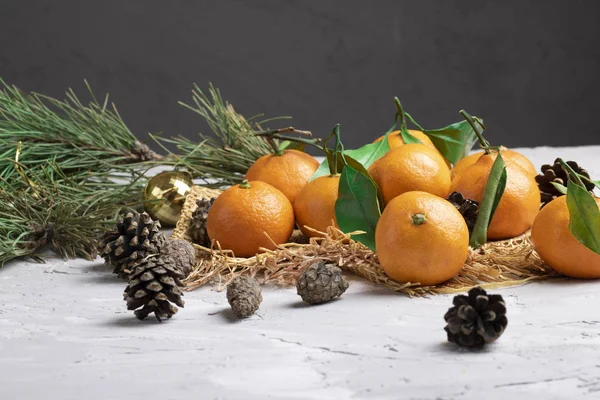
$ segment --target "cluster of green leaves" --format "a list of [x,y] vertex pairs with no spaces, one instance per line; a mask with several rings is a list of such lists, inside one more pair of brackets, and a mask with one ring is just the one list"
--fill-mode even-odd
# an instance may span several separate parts
[[[406,144],[421,142],[408,131],[407,122],[411,123],[418,129],[428,135],[445,158],[451,162],[456,163],[468,153],[478,138],[469,123],[465,121],[455,123],[443,128],[430,130],[425,129],[415,121],[413,117],[404,111],[397,97],[395,103],[397,107],[396,121],[379,142],[367,144],[357,149],[345,150],[341,144],[339,129],[339,124],[335,127],[331,135],[325,140],[324,148],[327,158],[319,167],[311,179],[334,173],[340,173],[340,181],[335,209],[337,224],[344,233],[359,232],[353,238],[375,251],[375,231],[382,209],[382,195],[377,185],[369,174],[368,169],[375,161],[386,154],[390,149],[387,137],[398,126],[403,139]],[[336,137],[336,146],[332,149],[328,149],[326,145],[328,138]]]

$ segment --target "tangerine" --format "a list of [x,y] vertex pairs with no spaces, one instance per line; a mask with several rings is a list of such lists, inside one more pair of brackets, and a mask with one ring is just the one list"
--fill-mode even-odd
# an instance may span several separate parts
[[298,225],[305,236],[309,237],[322,236],[308,227],[324,233],[326,232],[328,227],[336,224],[335,209],[335,205],[338,195],[338,191],[340,175],[329,175],[319,177],[309,182],[299,193],[293,205]]
[[[540,193],[534,178],[516,163],[506,163],[507,178],[505,190],[488,228],[487,237],[493,240],[512,238],[525,232],[530,228],[539,210],[541,201]],[[491,153],[480,156],[475,163],[456,176],[450,187],[450,191],[460,193],[466,198],[481,202],[483,194],[489,174],[497,154]]]
[[459,211],[448,201],[432,194],[420,191],[412,191],[397,196],[386,207],[378,222],[376,229],[376,250],[381,265],[388,276],[396,281],[418,283],[425,285],[434,285],[445,281],[455,276],[461,269],[468,255],[469,237],[468,227]]
[[[523,154],[513,150],[508,149],[503,146],[501,148],[502,152],[502,156],[506,164],[511,163],[515,163],[521,167],[529,174],[535,177],[538,173],[532,162],[525,156]],[[453,179],[467,168],[475,163],[485,152],[481,151],[476,153],[471,154],[461,159],[454,167],[452,171],[452,177]],[[494,152],[493,154],[498,154]]]
[[368,171],[381,190],[385,204],[389,203],[393,198],[403,193],[411,191],[424,191],[442,197],[448,197],[451,179],[450,170],[445,160],[438,151],[423,144],[407,144],[391,150],[372,164]]
[[[600,278],[600,255],[588,248],[574,237],[569,229],[570,216],[566,201],[566,196],[561,196],[551,201],[540,211],[533,224],[531,236],[535,249],[543,260],[551,267],[559,273],[575,278]],[[596,202],[600,207],[600,199],[596,198]]]
[[[401,146],[405,144],[401,134],[399,130],[388,133],[388,143],[391,149]],[[428,136],[421,131],[417,130],[408,129],[408,131],[411,135],[420,140],[422,144],[426,145],[432,148],[436,148],[435,146]],[[377,143],[382,141],[385,136],[386,135],[382,135],[372,143]]]
[[262,248],[273,250],[277,245],[285,243],[291,236],[294,226],[294,216],[292,204],[282,192],[267,183],[259,181],[245,182],[229,188],[217,197],[210,209],[207,218],[207,228],[209,239],[218,241],[221,248],[233,251],[236,256],[245,257],[250,257],[260,252]]
[[245,177],[250,181],[263,181],[273,186],[284,193],[292,203],[299,192],[307,183],[318,167],[319,163],[315,158],[304,152],[296,150],[291,149],[280,152],[282,154],[273,154],[265,155],[256,160],[248,170]]

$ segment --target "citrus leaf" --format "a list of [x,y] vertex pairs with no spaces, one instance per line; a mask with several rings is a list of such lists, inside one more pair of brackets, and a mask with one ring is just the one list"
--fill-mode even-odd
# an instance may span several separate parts
[[404,143],[407,144],[422,144],[422,143],[419,139],[414,136],[407,130],[403,128],[400,129],[400,134]]
[[[389,143],[387,138],[395,126],[395,123],[385,134],[383,138],[380,142],[367,144],[357,149],[349,150],[344,150],[344,155],[349,157],[362,165],[367,170],[377,159],[381,157],[390,150]],[[334,159],[328,155],[328,156],[321,164],[311,178],[311,180],[321,176],[329,175],[329,159]],[[338,164],[342,163],[341,156],[338,160]],[[343,168],[338,165],[338,169]]]
[[567,196],[566,200],[570,215],[569,230],[577,240],[595,253],[600,254],[600,211],[594,197],[583,187],[569,179],[567,186]]
[[558,191],[562,194],[564,195],[567,194],[567,187],[566,187],[563,185],[556,182],[550,182],[556,189]]
[[494,162],[490,171],[488,177],[484,190],[477,219],[470,238],[470,247],[477,248],[486,243],[487,239],[487,231],[496,209],[503,194],[506,184],[507,176],[506,167],[500,151]]
[[305,143],[302,143],[288,140],[284,140],[279,143],[278,148],[280,150],[295,150],[304,151],[305,149]]
[[336,221],[339,227],[344,233],[348,233],[356,231],[362,231],[365,232],[354,236],[352,238],[364,244],[371,249],[375,251],[375,231],[378,220],[381,214],[379,204],[376,186],[368,174],[355,168],[348,164],[343,168],[340,178],[338,193],[338,198],[335,204],[335,209]]
[[461,159],[467,155],[477,141],[477,137],[470,124],[466,121],[461,121],[447,126],[443,128],[427,130],[422,127],[414,120],[410,114],[406,113],[407,118],[419,129],[429,137],[435,146],[445,158],[453,164],[455,164]]

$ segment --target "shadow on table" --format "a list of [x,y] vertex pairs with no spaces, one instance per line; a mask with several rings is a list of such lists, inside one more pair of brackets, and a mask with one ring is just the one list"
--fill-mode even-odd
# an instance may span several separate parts
[[95,283],[99,284],[112,283],[112,284],[117,283],[121,284],[126,285],[126,280],[120,278],[112,272],[114,267],[99,262],[96,262],[80,267],[82,279],[87,283]]
[[494,344],[488,345],[482,348],[474,349],[464,348],[457,345],[453,343],[447,341],[438,343],[432,346],[432,350],[437,353],[456,354],[480,354],[493,353]]
[[170,323],[170,319],[164,319],[160,323],[154,316],[150,316],[144,320],[138,320],[133,313],[128,313],[128,315],[123,315],[100,322],[101,325],[110,327],[133,328],[140,328],[150,326],[156,326],[157,324]]

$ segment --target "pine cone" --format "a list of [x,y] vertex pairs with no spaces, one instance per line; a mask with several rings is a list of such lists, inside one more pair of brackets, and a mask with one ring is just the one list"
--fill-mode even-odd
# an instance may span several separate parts
[[183,272],[184,278],[188,276],[192,270],[192,269],[195,264],[195,251],[193,246],[187,241],[180,239],[168,239],[159,252],[161,256],[170,257],[175,261],[175,265]]
[[475,225],[477,219],[479,208],[479,203],[473,200],[464,198],[462,194],[458,192],[452,192],[449,196],[447,200],[451,202],[457,209],[461,214],[465,220],[470,234],[471,233]]
[[205,247],[209,247],[211,243],[206,227],[206,223],[209,211],[216,198],[202,198],[197,200],[197,207],[192,216],[192,221],[189,230],[193,242]]
[[166,241],[165,237],[160,231],[160,222],[154,220],[145,212],[140,214],[138,213],[130,212],[121,218],[114,229],[105,233],[100,240],[99,249],[100,255],[104,258],[106,263],[115,267],[113,272],[121,277],[125,278],[132,269],[148,254],[157,254]]
[[238,276],[229,283],[227,287],[227,299],[235,315],[241,318],[247,317],[253,314],[259,307],[262,300],[261,288],[258,282],[254,278],[246,276]]
[[475,287],[469,291],[467,296],[463,295],[458,295],[453,298],[453,307],[448,310],[444,317],[447,324],[445,328],[449,341],[463,347],[478,348],[490,343],[499,338],[507,327],[506,307],[501,295],[488,295],[485,290],[479,287]]
[[345,278],[342,276],[341,269],[334,264],[326,264],[321,260],[309,266],[300,276],[296,284],[297,290],[297,294],[301,296],[303,301],[310,304],[320,304],[331,300],[342,295],[347,289],[349,285]]
[[152,312],[159,321],[164,318],[171,318],[179,309],[170,303],[173,303],[180,307],[184,307],[184,302],[181,298],[183,285],[181,281],[184,277],[182,271],[176,267],[175,262],[171,257],[157,256],[144,259],[131,273],[129,279],[129,283],[124,293],[124,298],[127,303],[127,310],[134,310],[136,317],[141,320],[145,319]]
[[[557,159],[556,159],[553,165],[544,164],[541,168],[542,174],[535,177],[541,194],[542,207],[554,199],[563,195],[551,182],[554,182],[567,187],[568,180],[568,176]],[[588,178],[590,177],[588,172],[582,168],[574,161],[567,161],[566,163],[577,173]],[[582,180],[588,191],[594,190],[594,184],[584,179]]]

